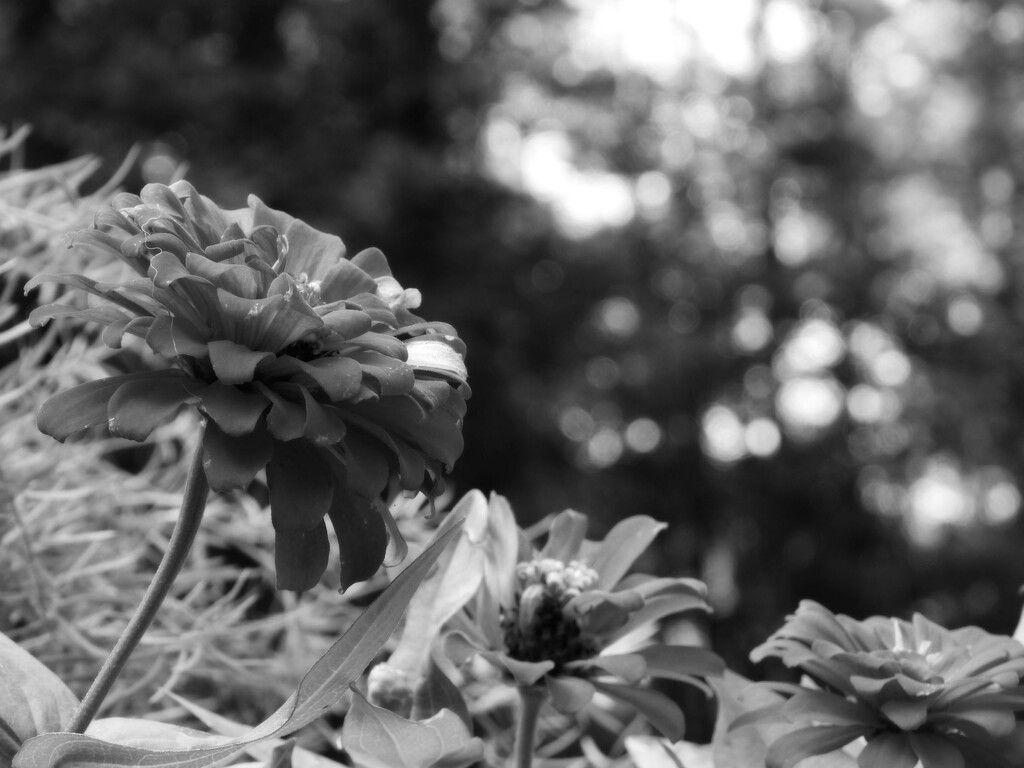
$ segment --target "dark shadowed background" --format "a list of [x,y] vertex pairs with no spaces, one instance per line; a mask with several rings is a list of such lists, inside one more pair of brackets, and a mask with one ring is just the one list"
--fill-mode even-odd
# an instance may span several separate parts
[[3,0],[0,4],[0,126],[34,126],[20,161],[33,167],[92,152],[111,174],[134,143],[142,153],[124,188],[181,175],[224,206],[241,207],[248,193],[343,237],[351,251],[382,247],[402,284],[423,290],[423,316],[454,323],[467,342],[473,394],[465,427],[467,449],[452,478],[457,494],[475,487],[505,494],[526,523],[568,506],[589,512],[599,534],[618,518],[642,512],[672,523],[646,569],[705,578],[715,608],[712,643],[737,671],[749,671],[746,655],[805,597],[854,616],[922,612],[950,626],[972,623],[1009,633],[1018,619],[1024,569],[1020,515],[1024,354],[1020,186],[1024,165],[1024,6],[992,0],[676,0],[175,0]]

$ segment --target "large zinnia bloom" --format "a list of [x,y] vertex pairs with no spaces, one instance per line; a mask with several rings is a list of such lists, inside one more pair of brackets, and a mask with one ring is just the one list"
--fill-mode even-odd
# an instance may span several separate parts
[[739,719],[748,722],[767,717],[780,717],[801,726],[774,741],[767,754],[770,768],[788,768],[811,756],[834,751],[863,736],[867,742],[857,759],[860,768],[957,768],[985,766],[1011,768],[1008,752],[1016,748],[1017,724],[1015,713],[1024,709],[1024,690],[1020,679],[1024,669],[1024,646],[1009,637],[992,635],[974,626],[950,631],[916,614],[911,621],[876,616],[860,621],[832,613],[813,601],[802,601],[795,615],[750,656],[755,661],[774,656],[805,673],[817,687],[792,689],[790,698],[776,708]]
[[369,577],[382,562],[389,532],[399,535],[381,499],[400,489],[436,494],[462,449],[461,425],[468,393],[463,345],[451,325],[424,322],[410,311],[419,305],[419,292],[400,287],[379,250],[369,249],[347,259],[342,241],[250,197],[248,209],[222,210],[183,181],[170,186],[148,184],[139,196],[122,194],[97,214],[94,226],[73,236],[72,246],[104,249],[125,261],[139,276],[119,284],[100,284],[82,275],[42,275],[28,283],[58,282],[100,297],[105,303],[84,309],[63,305],[43,306],[32,314],[35,323],[63,314],[103,324],[103,341],[117,349],[126,333],[142,337],[153,351],[175,364],[167,369],[131,373],[82,384],[48,399],[39,412],[39,429],[60,440],[93,425],[107,425],[112,434],[143,441],[160,421],[187,404],[197,407],[207,420],[203,440],[205,474],[214,491],[244,488],[265,467],[276,539],[278,587],[300,591],[316,584],[326,567],[329,547],[324,518],[329,518],[340,539],[343,586]]
[[[518,687],[539,687],[557,710],[568,715],[581,711],[598,691],[633,706],[669,738],[682,738],[683,714],[673,700],[643,684],[651,678],[669,678],[698,683],[701,676],[720,674],[725,666],[712,652],[693,646],[663,644],[652,639],[659,619],[692,610],[708,611],[703,582],[687,578],[662,578],[626,573],[665,525],[643,515],[619,521],[602,541],[586,541],[587,516],[569,509],[553,517],[545,546],[537,551],[516,524],[506,499],[492,494],[485,519],[475,520],[471,509],[463,536],[479,542],[481,573],[479,591],[450,622],[445,650],[457,662],[478,654],[504,671],[508,680]],[[479,507],[485,503],[478,492],[474,503]]]

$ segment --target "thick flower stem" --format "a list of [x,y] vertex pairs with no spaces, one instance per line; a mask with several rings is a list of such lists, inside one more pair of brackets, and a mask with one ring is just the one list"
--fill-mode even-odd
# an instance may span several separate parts
[[76,733],[83,733],[95,716],[112,686],[151,623],[182,567],[194,541],[206,504],[209,488],[202,462],[204,425],[201,429],[186,481],[178,519],[162,559],[138,607],[73,716],[67,730]]
[[531,768],[533,759],[534,742],[539,713],[542,705],[547,696],[546,686],[541,685],[519,687],[519,698],[520,702],[513,757],[512,768]]

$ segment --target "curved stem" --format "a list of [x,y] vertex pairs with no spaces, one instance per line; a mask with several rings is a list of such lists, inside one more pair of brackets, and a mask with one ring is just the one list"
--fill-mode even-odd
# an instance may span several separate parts
[[513,757],[512,768],[531,768],[533,759],[534,743],[538,718],[541,706],[547,695],[546,687],[542,685],[518,687],[520,702]]
[[78,707],[68,727],[68,732],[83,733],[95,716],[108,693],[155,616],[182,567],[194,541],[205,507],[209,489],[202,463],[205,425],[200,428],[198,440],[186,480],[180,512],[166,550],[141,602]]

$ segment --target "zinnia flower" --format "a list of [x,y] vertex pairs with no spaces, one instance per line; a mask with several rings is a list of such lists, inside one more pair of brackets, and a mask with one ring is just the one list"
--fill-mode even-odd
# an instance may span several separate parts
[[481,589],[449,623],[453,630],[446,638],[447,654],[458,663],[478,654],[502,670],[517,687],[543,687],[557,711],[568,714],[580,712],[598,691],[624,702],[643,713],[654,726],[672,739],[682,738],[683,714],[670,698],[641,684],[649,678],[660,677],[698,683],[697,676],[720,674],[725,666],[715,654],[697,647],[662,644],[651,639],[659,619],[686,611],[707,610],[705,585],[695,579],[655,577],[626,573],[664,525],[647,516],[635,516],[617,523],[602,542],[584,540],[588,522],[584,514],[568,510],[553,517],[545,546],[537,552],[515,523],[506,500],[492,495],[487,522],[476,521],[470,512],[463,537],[476,538],[483,549]]
[[741,717],[734,726],[766,717],[781,717],[802,726],[778,738],[768,749],[769,768],[788,768],[811,756],[834,751],[863,736],[867,742],[857,759],[860,768],[953,768],[1014,765],[1006,757],[1018,727],[1015,712],[1024,709],[1024,691],[1020,678],[1024,671],[1024,646],[1009,637],[992,635],[974,626],[950,631],[917,614],[909,621],[874,616],[861,622],[831,612],[813,601],[804,601],[782,627],[750,655],[755,662],[774,656],[805,673],[818,688],[796,687],[787,701],[768,710]]
[[324,518],[329,518],[339,536],[343,586],[372,576],[384,557],[388,533],[401,540],[381,498],[400,489],[437,494],[462,449],[461,427],[468,390],[463,345],[451,325],[423,321],[411,312],[420,302],[419,292],[399,286],[380,251],[371,248],[346,259],[343,242],[251,197],[247,209],[223,210],[182,181],[169,186],[149,184],[139,196],[122,194],[96,215],[94,226],[73,236],[72,246],[98,248],[122,258],[140,277],[116,284],[100,284],[82,275],[42,275],[29,282],[27,290],[45,282],[58,282],[100,297],[106,303],[83,309],[60,304],[38,308],[31,317],[36,323],[64,314],[103,324],[103,342],[117,349],[126,333],[142,337],[154,352],[174,363],[174,367],[126,374],[82,384],[48,399],[39,412],[38,428],[59,440],[95,425],[108,425],[111,434],[144,441],[158,423],[186,404],[197,407],[206,419],[203,443],[205,475],[214,491],[245,488],[265,467],[276,543],[278,587],[302,591],[316,584],[326,567],[329,547]]

